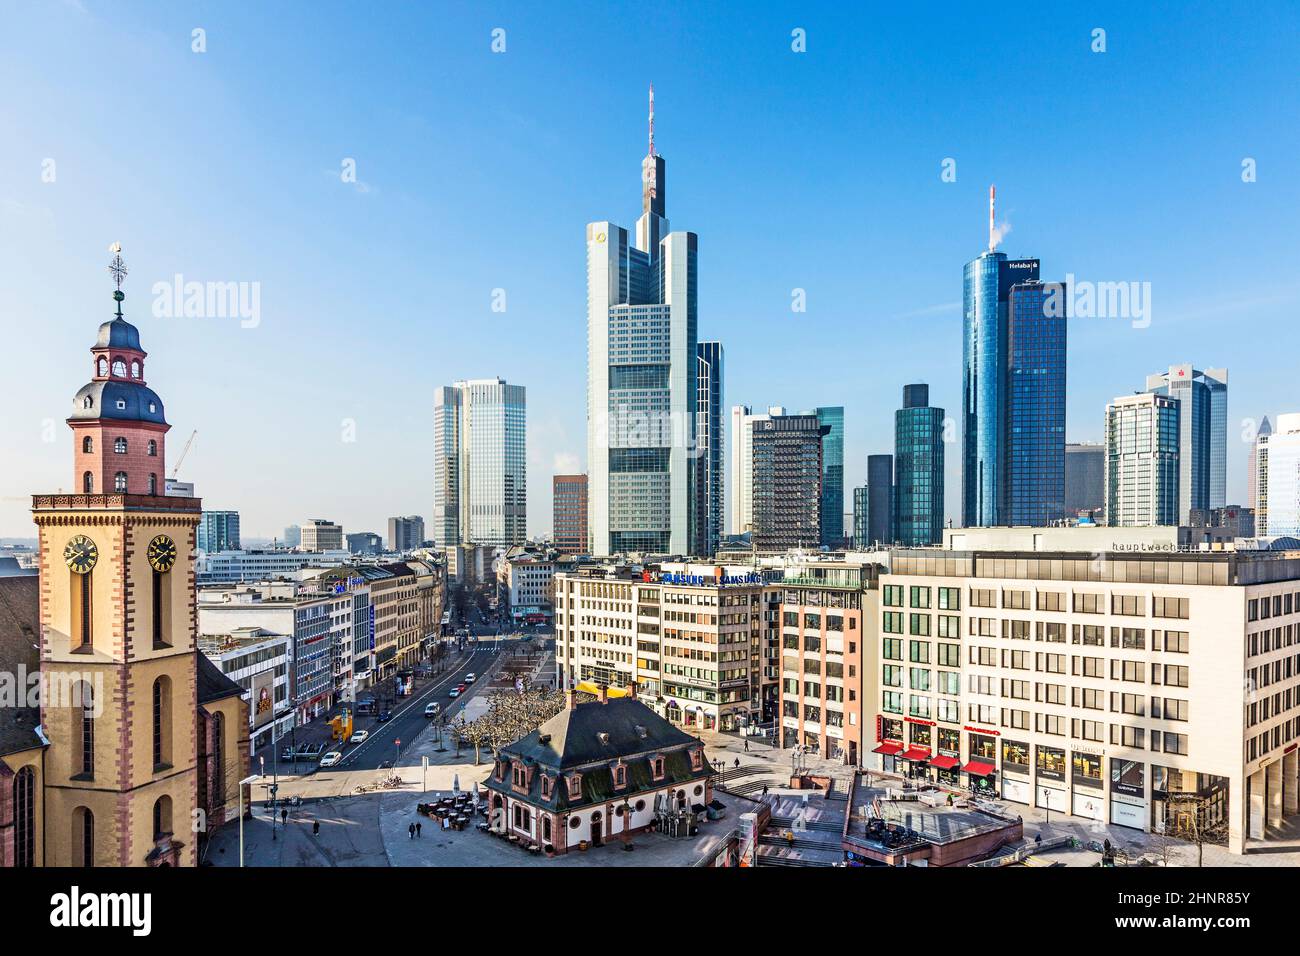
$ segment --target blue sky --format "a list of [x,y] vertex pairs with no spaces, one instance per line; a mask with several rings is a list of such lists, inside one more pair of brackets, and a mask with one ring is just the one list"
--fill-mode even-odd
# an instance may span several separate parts
[[[71,486],[70,398],[89,377],[94,328],[111,314],[107,244],[120,240],[129,266],[126,309],[150,352],[149,382],[167,402],[173,460],[192,429],[200,433],[181,471],[210,507],[240,509],[246,536],[268,536],[312,516],[336,518],[350,531],[382,530],[388,514],[432,514],[432,388],[459,378],[498,375],[529,388],[529,530],[549,531],[551,473],[585,466],[585,222],[603,218],[635,225],[648,84],[654,82],[671,225],[700,234],[700,336],[725,342],[727,403],[846,406],[846,487],[862,483],[866,454],[891,451],[893,411],[907,382],[929,382],[932,401],[955,414],[959,401],[961,268],[986,244],[988,184],[996,182],[1007,253],[1041,257],[1044,279],[1151,282],[1151,327],[1114,319],[1074,320],[1069,341],[1069,440],[1099,440],[1105,401],[1141,387],[1147,374],[1182,360],[1231,370],[1229,499],[1245,499],[1245,445],[1234,442],[1243,420],[1300,408],[1297,370],[1300,14],[1292,3],[1215,3],[1141,10],[1125,4],[961,6],[717,4],[115,4],[4,4],[0,48],[0,222],[9,413],[0,417],[0,535],[31,535],[28,494]],[[260,324],[244,329],[236,318],[154,318],[151,288],[179,273],[188,281],[259,283]],[[958,507],[958,445],[948,447],[948,513]],[[792,29],[806,29],[807,53],[791,51]],[[791,313],[794,288],[806,289],[807,313]],[[943,159],[956,159],[957,182],[940,181]],[[490,51],[492,29],[505,29],[506,53]],[[1242,160],[1256,160],[1257,182],[1242,183]],[[1090,50],[1095,27],[1106,29],[1106,53]],[[191,52],[193,29],[206,30],[206,53]],[[357,183],[340,181],[346,158],[355,159]],[[506,290],[506,313],[491,311],[496,288]]]

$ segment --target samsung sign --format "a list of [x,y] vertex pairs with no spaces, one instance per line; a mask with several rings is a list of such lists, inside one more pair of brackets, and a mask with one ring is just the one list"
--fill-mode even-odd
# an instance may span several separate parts
[[658,577],[661,584],[697,585],[701,586],[718,585],[732,585],[759,584],[763,583],[762,575],[755,573],[741,575],[720,575],[708,576],[695,574],[669,573],[665,572]]

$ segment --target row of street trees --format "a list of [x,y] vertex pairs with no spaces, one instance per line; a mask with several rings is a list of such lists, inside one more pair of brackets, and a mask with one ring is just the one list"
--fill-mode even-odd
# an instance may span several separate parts
[[544,685],[529,686],[526,677],[520,677],[525,686],[522,691],[495,692],[488,698],[488,711],[473,721],[466,721],[462,713],[446,727],[455,742],[457,755],[463,743],[474,747],[475,765],[479,766],[484,746],[493,751],[517,741],[558,713],[564,706],[564,694]]

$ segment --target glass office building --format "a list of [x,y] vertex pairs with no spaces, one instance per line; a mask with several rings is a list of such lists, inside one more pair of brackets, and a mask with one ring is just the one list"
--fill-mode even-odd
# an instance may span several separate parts
[[928,406],[928,384],[913,384],[904,387],[903,408],[897,410],[895,417],[895,441],[893,507],[894,514],[892,539],[901,545],[911,547],[941,543],[944,511],[944,476],[943,409]]
[[894,471],[893,456],[886,454],[868,455],[867,464],[867,512],[866,545],[889,545],[894,543]]
[[1226,369],[1198,370],[1189,364],[1173,365],[1165,372],[1148,376],[1146,392],[1177,398],[1180,404],[1179,460],[1179,523],[1190,524],[1191,510],[1222,508],[1226,503],[1227,433],[1227,396],[1228,374]]
[[1001,512],[1006,497],[1004,488],[1008,328],[1008,306],[1010,290],[1016,284],[1039,280],[1038,259],[1009,259],[1003,252],[987,251],[965,265],[963,281],[963,345],[962,428],[963,432],[962,519],[965,526],[995,526],[1007,523]]
[[814,410],[818,421],[828,428],[823,440],[822,500],[821,514],[822,546],[837,547],[844,537],[844,461],[843,457],[844,407],[818,407]]
[[1150,392],[1114,399],[1106,408],[1106,456],[1105,461],[1106,525],[1121,527],[1146,527],[1179,524],[1179,440],[1181,409],[1179,400]]
[[724,352],[721,342],[712,341],[697,343],[697,406],[695,455],[697,464],[694,555],[710,558],[716,553],[722,532],[724,464],[723,439],[723,386]]
[[1065,515],[1066,290],[1063,284],[1033,281],[1014,285],[1009,292],[1007,320],[1004,461],[1001,481],[1004,497],[1000,511],[1001,523],[1014,526],[1045,526]]
[[201,521],[196,530],[196,549],[206,552],[235,551],[240,550],[240,520],[238,511],[203,511]]

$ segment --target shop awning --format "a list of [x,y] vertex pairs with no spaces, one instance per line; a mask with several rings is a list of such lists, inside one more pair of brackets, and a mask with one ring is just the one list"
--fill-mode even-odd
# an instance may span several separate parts
[[872,752],[887,755],[896,755],[903,749],[901,744],[889,742],[884,742]]
[[933,757],[930,761],[930,765],[935,768],[941,770],[949,770],[960,763],[959,758],[943,755]]
[[965,765],[962,770],[967,773],[974,776],[987,776],[991,774],[995,771],[995,764],[972,760]]
[[923,762],[930,759],[930,753],[928,749],[919,747],[911,747],[901,754],[901,758],[910,761],[919,762]]

